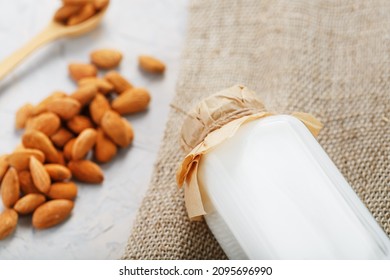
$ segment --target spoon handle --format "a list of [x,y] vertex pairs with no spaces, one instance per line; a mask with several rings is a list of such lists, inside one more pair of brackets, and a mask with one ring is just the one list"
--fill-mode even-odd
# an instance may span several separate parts
[[50,23],[48,26],[20,48],[6,58],[0,62],[0,81],[12,70],[25,58],[35,50],[46,43],[56,39],[62,35],[60,32],[55,32],[55,27]]

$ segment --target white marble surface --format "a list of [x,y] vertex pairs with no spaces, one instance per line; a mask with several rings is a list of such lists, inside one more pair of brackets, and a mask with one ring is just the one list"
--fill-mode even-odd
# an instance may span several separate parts
[[[125,55],[119,71],[135,85],[148,88],[152,96],[152,101],[148,112],[128,117],[134,126],[135,140],[131,148],[120,153],[112,163],[103,166],[106,178],[102,185],[87,185],[79,184],[79,193],[71,218],[64,223],[51,229],[39,231],[32,228],[30,216],[20,218],[16,231],[11,237],[0,242],[0,259],[116,259],[121,256],[128,238],[136,213],[149,182],[167,118],[170,102],[174,94],[179,67],[179,60],[186,27],[188,0],[112,0],[104,22],[98,29],[83,37],[72,39],[64,39],[45,46],[32,55],[0,83],[0,154],[10,152],[20,141],[21,132],[14,131],[14,115],[17,109],[26,102],[35,103],[56,89],[72,92],[76,87],[67,75],[67,64],[71,61],[88,61],[88,55],[91,50],[102,47],[110,47],[120,49]],[[0,0],[0,61],[10,54],[43,28],[61,1],[45,0]],[[153,54],[167,63],[167,71],[163,77],[148,76],[140,72],[137,65],[137,56],[142,53]]]

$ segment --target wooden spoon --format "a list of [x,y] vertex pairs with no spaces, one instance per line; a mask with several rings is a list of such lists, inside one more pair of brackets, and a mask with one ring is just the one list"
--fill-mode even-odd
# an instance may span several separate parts
[[92,17],[78,24],[72,26],[68,26],[57,22],[53,19],[46,28],[38,34],[32,39],[23,46],[1,62],[0,65],[0,81],[14,68],[25,58],[35,50],[41,46],[45,44],[60,38],[65,37],[72,37],[79,36],[88,32],[94,29],[101,21],[108,7],[106,7],[100,11]]

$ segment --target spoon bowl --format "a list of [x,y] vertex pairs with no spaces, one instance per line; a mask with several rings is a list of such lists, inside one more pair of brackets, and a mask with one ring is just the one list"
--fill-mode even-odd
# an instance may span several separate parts
[[108,6],[107,6],[101,10],[93,16],[90,18],[78,24],[74,25],[66,25],[58,22],[53,19],[50,25],[54,30],[55,30],[62,35],[60,36],[76,37],[82,35],[91,31],[97,27],[102,20],[107,10]]
[[62,24],[57,22],[53,19],[44,29],[22,47],[9,56],[0,63],[0,81],[10,72],[24,59],[35,50],[45,44],[60,38],[67,37],[75,37],[80,36],[91,31],[97,27],[102,20],[107,10],[108,6],[107,6],[90,18],[78,24],[70,26]]

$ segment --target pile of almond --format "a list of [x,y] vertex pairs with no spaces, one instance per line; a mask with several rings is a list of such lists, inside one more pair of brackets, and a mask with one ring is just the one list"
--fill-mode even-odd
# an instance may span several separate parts
[[67,25],[75,25],[80,23],[90,18],[99,12],[107,7],[109,3],[109,0],[62,0],[63,5],[55,12],[54,19],[58,22]]
[[151,97],[146,89],[134,87],[128,80],[116,71],[111,70],[102,77],[97,77],[98,69],[111,69],[117,67],[122,59],[122,53],[111,49],[101,49],[90,53],[91,63],[73,63],[69,65],[69,74],[78,85],[77,89],[69,95],[60,91],[55,92],[36,105],[26,104],[17,111],[15,124],[18,129],[25,128],[21,143],[12,153],[0,157],[0,168],[1,196],[3,204],[6,209],[0,216],[0,240],[14,232],[19,215],[32,214],[32,225],[38,229],[48,228],[65,220],[70,214],[74,205],[73,201],[77,195],[77,186],[72,180],[88,183],[102,183],[104,176],[102,170],[95,162],[104,163],[113,159],[117,153],[118,148],[126,148],[132,143],[134,136],[132,125],[122,115],[144,111],[148,106]]

